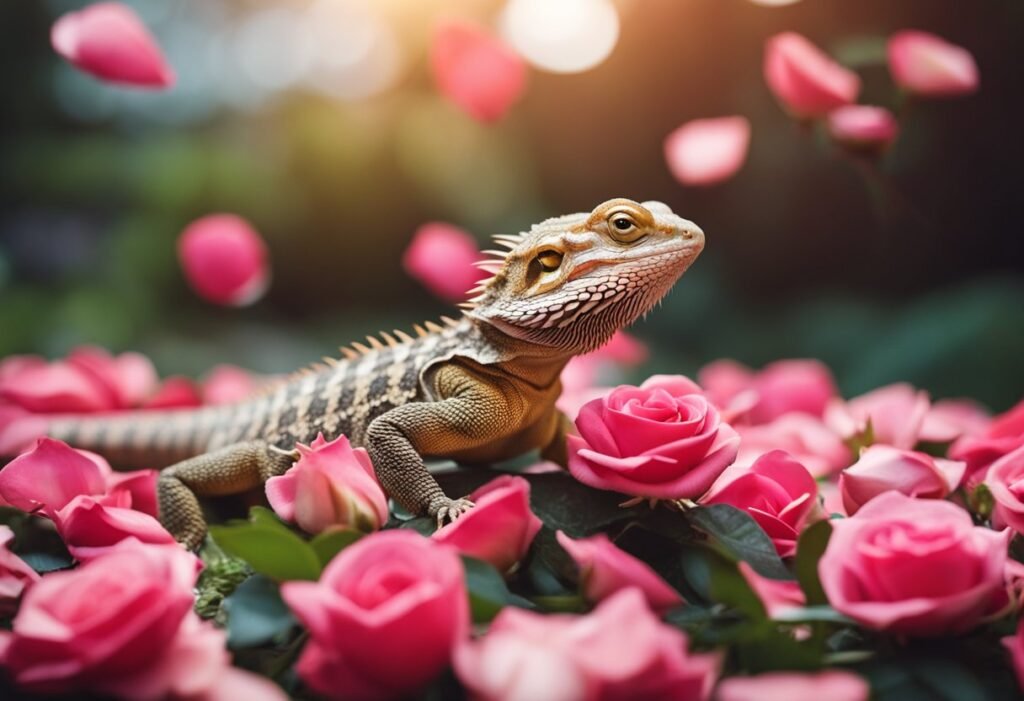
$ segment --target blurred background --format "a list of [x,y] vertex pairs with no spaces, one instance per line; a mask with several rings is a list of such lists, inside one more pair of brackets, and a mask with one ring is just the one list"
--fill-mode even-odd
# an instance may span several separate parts
[[[618,0],[619,32],[610,54],[591,69],[566,75],[531,69],[525,97],[497,124],[478,123],[438,94],[426,60],[433,25],[441,17],[464,17],[494,27],[503,4],[497,0],[139,0],[130,1],[156,36],[180,78],[174,90],[159,94],[107,86],[67,66],[49,47],[53,19],[85,2],[40,0],[0,3],[0,75],[5,93],[0,123],[0,354],[32,352],[56,356],[83,342],[150,354],[161,372],[196,374],[221,361],[271,373],[292,369],[378,329],[402,328],[451,310],[402,271],[401,255],[419,224],[437,219],[465,227],[483,243],[490,234],[517,232],[545,217],[590,209],[611,196],[661,200],[705,228],[707,250],[662,306],[633,331],[651,346],[652,357],[631,379],[659,371],[692,374],[707,361],[726,356],[757,366],[782,357],[818,357],[830,364],[846,396],[907,379],[940,397],[971,396],[1000,411],[1024,395],[1024,250],[1020,203],[1024,174],[1024,5],[1017,0],[808,0],[774,8],[743,0]],[[874,167],[853,161],[781,111],[761,76],[765,38],[785,30],[799,31],[862,76],[862,101],[894,108],[903,131],[891,151]],[[176,236],[196,217],[221,210],[247,217],[268,241],[274,276],[268,294],[251,308],[225,309],[203,302],[186,286],[175,255]],[[910,103],[895,92],[884,61],[885,36],[904,27],[928,30],[971,50],[980,68],[981,90],[966,98]],[[665,135],[687,120],[731,114],[747,115],[753,128],[749,159],[736,177],[712,188],[684,188],[670,176],[661,150]]]

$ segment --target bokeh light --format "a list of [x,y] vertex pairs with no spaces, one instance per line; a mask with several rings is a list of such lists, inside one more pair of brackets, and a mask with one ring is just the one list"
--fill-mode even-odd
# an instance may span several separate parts
[[532,64],[541,69],[559,73],[575,73],[595,67],[607,58],[614,48],[619,36],[619,17],[615,6],[606,0],[510,0],[501,17],[501,28],[505,39]]

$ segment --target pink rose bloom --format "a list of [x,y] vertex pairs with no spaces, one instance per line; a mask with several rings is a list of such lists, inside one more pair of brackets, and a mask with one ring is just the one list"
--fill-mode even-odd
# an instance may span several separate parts
[[70,552],[77,560],[84,562],[101,556],[123,541],[132,538],[144,544],[178,546],[172,535],[151,515],[122,506],[116,501],[83,495],[75,498],[57,514],[55,520],[59,534]]
[[155,40],[133,9],[119,2],[100,2],[61,16],[54,24],[51,31],[51,43],[55,51],[77,68],[107,82],[151,89],[164,89],[175,85],[175,75]]
[[890,111],[882,107],[863,105],[845,105],[829,113],[827,120],[829,134],[836,143],[856,151],[881,152],[888,148],[896,138],[899,132],[899,126],[895,117]]
[[932,403],[931,409],[925,418],[921,431],[930,437],[929,439],[938,442],[949,442],[964,436],[975,436],[983,434],[989,427],[993,420],[989,412],[977,402],[969,399],[945,399]]
[[751,588],[761,601],[769,618],[775,618],[789,610],[805,608],[806,604],[806,597],[796,580],[780,580],[772,579],[759,575],[748,563],[741,561],[738,565],[738,569]]
[[467,21],[445,21],[435,28],[430,55],[432,71],[439,90],[469,115],[480,122],[493,122],[502,118],[513,104],[519,100],[525,90],[527,74],[523,59],[514,51],[483,28]]
[[462,229],[446,223],[432,222],[419,227],[404,253],[402,263],[406,272],[440,298],[453,302],[465,300],[468,291],[487,275],[475,266],[482,258],[474,238]]
[[232,214],[212,214],[195,220],[181,233],[177,244],[179,260],[188,283],[199,296],[216,304],[239,307],[250,305],[263,296],[269,286],[270,278],[267,249],[261,237],[247,220]]
[[781,558],[795,555],[797,538],[810,519],[817,505],[817,483],[804,466],[783,451],[773,451],[760,457],[748,470],[735,475],[725,474],[700,501],[703,505],[728,504],[748,513],[770,537]]
[[692,120],[677,128],[666,137],[664,144],[664,155],[670,171],[681,184],[703,186],[717,184],[729,179],[739,171],[747,157],[751,133],[750,121],[741,115],[717,118]]
[[332,527],[353,528],[367,532],[379,529],[386,523],[389,513],[387,499],[377,479],[367,451],[363,448],[352,448],[347,438],[343,435],[328,443],[320,433],[311,446],[295,445],[301,457],[285,474],[267,480],[265,487],[267,497],[273,510],[286,521],[296,522],[307,533],[318,534]]
[[985,482],[991,492],[995,502],[993,522],[1001,527],[1008,526],[1019,533],[1024,533],[1024,444],[1020,447],[1000,458],[989,467]]
[[931,440],[929,436],[922,434],[922,427],[931,407],[928,394],[905,383],[897,383],[877,389],[845,402],[839,399],[832,400],[826,410],[824,422],[846,440],[864,433],[870,424],[875,443],[881,443],[904,449],[912,449],[919,440]]
[[737,416],[742,416],[752,424],[765,424],[792,413],[803,413],[820,418],[830,400],[838,395],[832,372],[821,361],[806,359],[792,359],[773,362],[756,372],[739,363],[729,360],[715,361],[702,368],[699,375],[700,382],[706,393],[718,407]]
[[606,534],[598,534],[588,538],[575,540],[558,530],[556,539],[578,566],[582,593],[587,600],[594,603],[605,600],[623,589],[634,587],[640,590],[652,610],[662,612],[686,602],[679,593],[670,586],[646,563],[615,546]]
[[950,447],[949,456],[954,459],[966,461],[967,465],[966,483],[972,488],[976,483],[983,481],[990,465],[1000,458],[1024,444],[1024,400],[1008,411],[994,418],[985,428],[961,437]]
[[1021,619],[1016,634],[1002,638],[1002,642],[1010,654],[1013,670],[1021,689],[1024,689],[1024,619]]
[[736,428],[742,438],[736,465],[749,465],[762,455],[773,450],[782,450],[790,454],[815,477],[825,477],[849,465],[852,459],[850,450],[840,437],[819,419],[807,414],[793,412],[783,415],[769,423],[751,426],[741,425]]
[[580,411],[575,424],[580,436],[568,435],[569,469],[575,478],[590,486],[645,497],[670,499],[695,498],[704,493],[737,455],[739,436],[729,425],[721,421],[717,410],[694,382],[682,376],[653,376],[638,387],[620,386],[605,397],[588,402]]
[[948,42],[933,34],[917,30],[904,30],[891,36],[887,45],[889,68],[895,83],[912,94],[928,97],[944,97],[964,95],[976,92],[979,86],[978,68],[972,55],[967,49]]
[[914,499],[898,492],[885,492],[867,503],[853,517],[832,521],[833,533],[818,568],[823,588],[833,608],[871,629],[912,636],[928,636],[969,631],[984,617],[1000,610],[1009,603],[1003,577],[1011,531],[998,532],[974,525],[968,512],[948,501]]
[[860,80],[857,74],[838,64],[803,36],[793,32],[784,32],[770,38],[766,45],[764,61],[764,73],[767,84],[775,96],[789,112],[798,117],[807,118],[821,117],[836,108],[854,102],[860,90]]
[[475,641],[464,641],[455,652],[454,665],[457,676],[475,698],[484,701],[510,701],[522,699],[544,699],[548,701],[610,701],[668,698],[680,701],[706,701],[719,671],[719,655],[690,653],[686,634],[661,622],[647,607],[641,591],[630,587],[601,602],[589,615],[544,615],[510,607],[504,609],[492,623],[486,635]]
[[[193,588],[198,571],[196,558],[179,547],[152,547],[126,541],[100,558],[75,569],[47,574],[26,593],[10,632],[0,632],[0,662],[18,687],[31,693],[90,693],[135,701],[211,698],[213,690],[225,691],[224,684],[238,679],[242,672],[230,669],[222,632],[197,617],[193,610]],[[265,694],[256,698],[285,698],[278,690],[276,696]]]
[[879,494],[889,491],[896,491],[914,498],[943,499],[956,489],[962,479],[966,463],[935,458],[924,453],[899,449],[884,445],[873,445],[864,450],[855,464],[843,471],[839,478],[839,485],[846,514],[853,515],[863,505]]
[[716,692],[716,701],[868,701],[870,694],[870,686],[864,679],[855,674],[841,670],[828,670],[816,673],[796,672],[772,672],[749,677],[733,677],[722,681]]
[[478,488],[468,497],[476,506],[461,517],[437,530],[432,536],[436,541],[450,545],[463,554],[488,562],[502,572],[510,571],[525,555],[542,524],[540,520],[530,509],[530,485],[523,477],[503,475]]
[[11,545],[14,539],[14,532],[7,525],[0,525],[0,616],[8,616],[16,611],[18,599],[25,590],[40,580],[40,576],[25,562],[11,551]]
[[649,354],[646,344],[622,330],[616,332],[608,343],[593,352],[573,357],[565,367],[561,375],[562,392],[557,403],[557,408],[569,417],[576,417],[581,407],[589,401],[602,397],[614,388],[608,385],[610,379],[620,375],[622,366],[634,367],[643,363]]
[[371,535],[346,548],[327,565],[319,582],[287,582],[281,586],[282,597],[312,636],[298,664],[299,675],[310,688],[328,698],[352,701],[401,698],[419,691],[448,667],[454,647],[469,634],[469,611],[462,564],[455,550],[407,530],[390,530]]
[[215,405],[235,403],[248,397],[259,388],[259,384],[251,373],[236,366],[225,364],[214,366],[205,376],[202,383],[202,396],[204,404]]

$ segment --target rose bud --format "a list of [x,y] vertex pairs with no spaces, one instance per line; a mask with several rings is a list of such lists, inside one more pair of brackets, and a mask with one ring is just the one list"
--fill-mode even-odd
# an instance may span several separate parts
[[829,113],[827,120],[828,130],[833,141],[852,151],[870,153],[879,153],[887,149],[898,135],[899,127],[893,114],[885,108],[865,105],[845,105]]
[[896,491],[915,498],[942,499],[949,495],[958,486],[966,467],[966,463],[935,458],[924,453],[899,449],[884,445],[873,445],[862,452],[857,462],[842,472],[838,481],[846,514],[851,516],[864,504],[879,494],[888,491]]

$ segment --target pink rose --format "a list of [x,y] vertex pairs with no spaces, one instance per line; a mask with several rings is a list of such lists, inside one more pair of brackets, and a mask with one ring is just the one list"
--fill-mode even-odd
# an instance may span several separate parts
[[430,222],[418,228],[403,255],[402,263],[406,272],[440,298],[453,302],[458,302],[466,299],[468,291],[488,275],[475,266],[482,258],[475,240],[470,234],[455,226],[439,222]]
[[582,594],[587,600],[594,603],[605,600],[623,589],[634,587],[640,590],[652,610],[663,612],[685,602],[679,593],[670,586],[646,563],[615,546],[606,534],[598,534],[588,538],[575,540],[558,530],[557,540],[579,567]]
[[231,306],[247,306],[261,298],[269,286],[270,276],[267,250],[262,238],[247,220],[232,214],[215,214],[202,217],[189,224],[178,239],[178,257],[187,282],[200,297],[216,304]]
[[51,42],[55,51],[79,69],[104,81],[152,89],[170,88],[175,82],[175,75],[154,38],[133,9],[119,2],[100,2],[61,16],[54,24],[51,31]]
[[852,452],[839,436],[820,420],[808,414],[794,412],[786,414],[768,423],[751,426],[741,425],[737,427],[741,440],[736,464],[749,465],[766,452],[774,450],[782,450],[790,454],[816,477],[823,477],[834,473],[850,464]]
[[801,413],[821,418],[828,402],[838,394],[831,371],[819,361],[807,359],[792,359],[773,362],[756,372],[735,361],[721,360],[709,364],[700,370],[699,379],[707,394],[717,406],[737,417],[741,416],[756,425],[770,422],[792,413]]
[[1024,444],[1024,400],[1006,412],[993,418],[987,426],[958,438],[950,448],[949,455],[953,459],[966,461],[967,465],[966,483],[970,486],[985,479],[986,472],[990,465],[1003,456]]
[[17,608],[17,601],[24,591],[39,581],[40,577],[29,565],[11,551],[11,545],[14,539],[14,532],[7,525],[0,525],[0,616],[6,616],[12,614]]
[[775,618],[790,610],[804,608],[806,604],[806,597],[796,580],[780,580],[772,579],[759,575],[748,563],[741,561],[738,565],[738,569],[751,588],[761,601],[769,618]]
[[611,379],[620,375],[622,366],[638,366],[645,361],[649,353],[645,344],[638,339],[621,330],[616,332],[608,343],[596,350],[580,356],[573,357],[565,367],[560,377],[562,391],[557,403],[558,409],[570,417],[575,417],[584,404],[607,394],[612,388],[607,385]]
[[131,537],[145,544],[178,546],[172,535],[151,515],[119,505],[118,501],[82,495],[75,498],[57,514],[55,520],[59,534],[70,552],[78,561],[85,562],[104,554],[117,544]]
[[407,530],[390,530],[371,535],[346,548],[329,563],[318,582],[288,582],[282,585],[281,595],[312,636],[297,666],[300,677],[315,691],[329,698],[352,700],[401,698],[420,690],[448,666],[454,646],[468,635],[469,611],[462,564],[455,550]]
[[1024,533],[1024,444],[1020,447],[1000,458],[989,467],[985,481],[995,501],[993,516],[994,523],[1000,526],[1008,526],[1018,533]]
[[974,526],[967,511],[947,501],[913,499],[898,492],[885,492],[867,503],[853,517],[832,521],[833,533],[818,568],[822,585],[832,607],[868,628],[906,635],[925,636],[962,632],[973,628],[983,617],[997,612],[1009,602],[1003,577],[1011,531],[998,532]]
[[836,398],[828,406],[825,413],[825,422],[845,440],[864,434],[869,424],[875,443],[881,443],[904,449],[912,449],[919,440],[930,440],[928,436],[922,434],[922,427],[930,409],[930,401],[927,393],[916,389],[905,383],[897,383],[877,389],[845,402]]
[[228,404],[240,401],[252,395],[258,388],[259,384],[251,373],[234,365],[221,364],[214,367],[205,376],[202,383],[202,396],[204,404],[213,405]]
[[828,670],[815,673],[787,672],[772,672],[749,677],[733,677],[722,681],[716,692],[716,701],[868,701],[870,694],[870,686],[864,679],[855,674],[840,670]]
[[[223,634],[192,611],[194,583],[198,572],[198,559],[178,547],[153,547],[127,541],[97,559],[76,569],[47,574],[25,594],[11,632],[0,632],[0,662],[17,686],[32,693],[91,693],[138,701],[210,698],[215,690],[224,691],[224,686],[243,673],[229,669]],[[283,699],[285,695],[278,693],[259,697]]]
[[735,475],[725,474],[700,501],[703,505],[728,504],[745,511],[759,524],[772,540],[781,557],[792,557],[795,553],[797,539],[817,506],[817,484],[806,468],[783,451],[773,451],[760,457],[750,468]]
[[979,84],[978,68],[971,53],[966,49],[948,42],[933,34],[917,30],[905,30],[894,34],[888,41],[887,49],[889,66],[894,82],[908,92],[927,97],[943,97],[965,95],[977,91]]
[[1021,619],[1015,634],[1003,638],[1002,642],[1010,654],[1012,666],[1019,685],[1024,690],[1024,619]]
[[764,63],[764,73],[767,84],[778,100],[796,117],[819,117],[840,106],[854,102],[860,90],[860,80],[857,74],[841,66],[803,36],[793,32],[784,32],[769,39],[766,45]]
[[544,699],[552,701],[609,701],[668,698],[680,701],[705,701],[719,672],[719,657],[714,654],[694,654],[688,651],[688,641],[684,633],[661,622],[647,607],[640,591],[631,587],[608,598],[586,616],[540,614],[509,607],[501,612],[481,639],[463,642],[455,652],[454,665],[457,676],[476,699],[483,701],[511,701],[517,699]]
[[664,144],[664,155],[670,171],[679,182],[685,185],[714,185],[729,179],[739,171],[746,159],[750,141],[751,129],[749,120],[741,116],[730,116],[711,119],[699,119],[688,122],[677,128],[666,137]]
[[731,427],[720,420],[718,411],[690,379],[680,376],[653,376],[639,387],[620,386],[605,397],[588,402],[580,411],[576,424],[580,436],[568,435],[569,469],[575,478],[590,486],[639,496],[668,499],[695,498],[704,493],[721,473],[736,457],[740,438]]
[[478,488],[469,497],[476,506],[458,519],[437,530],[432,537],[439,542],[451,545],[461,553],[490,563],[500,571],[505,572],[513,568],[525,555],[542,524],[530,509],[530,485],[523,477],[503,475]]
[[896,491],[914,498],[943,499],[958,487],[966,467],[965,463],[935,458],[924,453],[899,449],[884,445],[874,445],[864,450],[856,463],[842,472],[838,481],[846,514],[853,515],[864,504],[879,494],[889,491]]
[[833,141],[851,150],[875,153],[883,151],[889,147],[899,134],[899,126],[894,115],[888,110],[882,107],[863,105],[847,105],[838,108],[828,114],[827,122],[829,134]]
[[189,408],[198,407],[203,404],[203,399],[200,393],[200,389],[194,381],[188,378],[180,376],[170,376],[163,381],[154,395],[144,404],[143,408],[150,409]]
[[320,433],[311,446],[295,445],[301,457],[285,474],[268,479],[265,486],[267,497],[274,511],[285,520],[295,522],[305,531],[316,534],[333,527],[349,527],[368,532],[378,529],[386,523],[389,513],[387,499],[377,479],[367,451],[363,448],[352,448],[347,438],[343,435],[328,443]]

